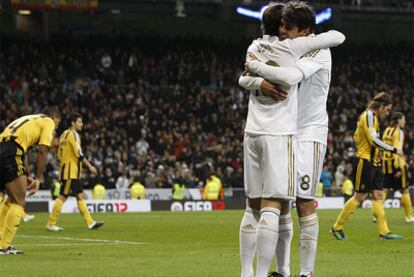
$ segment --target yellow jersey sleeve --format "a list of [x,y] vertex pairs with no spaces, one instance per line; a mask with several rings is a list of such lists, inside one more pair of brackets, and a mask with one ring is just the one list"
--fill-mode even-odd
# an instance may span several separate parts
[[[404,133],[401,129],[397,128],[396,132],[394,133],[393,140],[393,145],[396,149],[399,148],[403,149],[404,139]],[[404,158],[399,156],[396,154],[394,154],[394,167],[398,169],[401,169],[404,165],[405,167],[405,162]]]
[[39,140],[38,145],[43,145],[49,147],[50,147],[54,136],[55,124],[55,123],[52,119],[47,117],[48,118],[43,118],[45,119],[40,122],[42,122],[41,125],[42,129]]

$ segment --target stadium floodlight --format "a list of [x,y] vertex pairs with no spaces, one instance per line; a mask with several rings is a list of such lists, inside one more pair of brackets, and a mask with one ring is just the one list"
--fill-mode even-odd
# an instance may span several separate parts
[[316,24],[320,24],[326,21],[329,21],[332,17],[332,8],[327,8],[316,14]]
[[[237,13],[241,15],[259,20],[261,20],[264,11],[268,6],[268,5],[261,7],[260,11],[255,11],[247,8],[241,7],[237,7],[236,9]],[[332,9],[333,8],[326,8],[315,15],[316,17],[316,24],[320,24],[331,19],[333,14]]]

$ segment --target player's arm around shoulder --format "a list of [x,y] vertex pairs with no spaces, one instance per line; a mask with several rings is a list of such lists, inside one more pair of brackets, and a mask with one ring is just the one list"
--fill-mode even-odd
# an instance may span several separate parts
[[317,35],[313,34],[306,36],[300,37],[293,39],[288,39],[284,40],[287,44],[293,55],[297,58],[299,58],[304,55],[304,54],[313,50],[321,49],[339,46],[341,44],[345,41],[345,35],[339,31],[331,30],[332,31],[325,32]]

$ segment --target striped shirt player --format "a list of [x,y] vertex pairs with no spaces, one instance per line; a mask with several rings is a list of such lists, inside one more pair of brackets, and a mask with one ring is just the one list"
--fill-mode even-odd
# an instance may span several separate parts
[[70,113],[67,122],[70,127],[61,134],[59,142],[58,155],[60,163],[60,178],[61,184],[59,196],[56,200],[54,204],[47,223],[46,228],[49,231],[63,231],[63,228],[56,225],[59,216],[63,205],[69,196],[73,196],[77,198],[77,206],[89,229],[95,229],[100,228],[103,224],[103,222],[95,221],[93,220],[87,207],[83,193],[83,185],[80,179],[82,172],[82,166],[85,165],[94,174],[98,173],[95,169],[84,156],[81,146],[81,139],[78,132],[82,130],[83,126],[82,116],[78,113]]
[[[23,251],[15,249],[11,244],[17,231],[21,219],[25,214],[24,210],[25,204],[25,198],[27,190],[32,194],[38,190],[40,182],[43,178],[43,172],[47,163],[47,156],[49,149],[52,145],[54,132],[60,121],[60,114],[58,110],[54,108],[47,108],[42,114],[28,115],[19,118],[10,123],[0,135],[0,191],[6,192],[9,198],[1,204],[0,211],[1,222],[0,223],[0,255],[19,254],[23,254]],[[25,155],[33,145],[38,145],[36,165],[36,179],[34,180],[27,176],[26,160]]]
[[[399,156],[389,152],[384,152],[382,159],[382,171],[384,175],[384,187],[383,191],[385,200],[389,189],[400,190],[402,193],[401,202],[404,209],[406,223],[414,223],[411,198],[407,182],[407,164],[404,156]],[[404,114],[400,112],[394,112],[391,117],[391,123],[389,127],[387,127],[383,134],[383,141],[388,144],[398,148],[402,149],[404,144],[404,133],[402,128],[404,128],[406,122]]]
[[383,204],[383,177],[381,169],[381,159],[380,157],[382,152],[388,152],[395,153],[401,156],[403,154],[402,150],[386,143],[380,139],[379,119],[385,119],[392,107],[392,96],[385,92],[381,92],[376,94],[366,110],[359,116],[356,130],[354,134],[354,141],[356,146],[356,150],[352,178],[354,183],[355,193],[345,204],[335,223],[331,229],[331,234],[338,240],[345,240],[347,239],[344,233],[343,228],[351,214],[355,212],[357,207],[365,200],[370,192],[372,195],[372,207],[373,213],[377,220],[378,228],[380,239],[387,240],[401,240],[402,236],[390,232],[386,219]]

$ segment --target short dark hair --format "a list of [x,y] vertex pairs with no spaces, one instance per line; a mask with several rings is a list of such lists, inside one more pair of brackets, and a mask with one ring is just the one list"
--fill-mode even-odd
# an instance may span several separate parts
[[302,1],[289,1],[286,5],[283,12],[283,18],[284,24],[288,27],[298,26],[299,32],[307,28],[310,28],[310,32],[313,33],[315,29],[316,23],[315,14],[313,8],[304,2]]
[[59,119],[61,119],[61,114],[59,110],[55,107],[48,107],[44,109],[42,113],[43,114],[47,116],[52,118],[53,117]]
[[397,125],[399,120],[404,117],[404,114],[401,112],[395,111],[397,112],[393,112],[391,116],[391,126],[395,126]]
[[81,114],[76,112],[74,112],[70,113],[67,117],[67,123],[69,127],[71,126],[72,122],[77,122],[75,121],[79,118],[82,118],[82,115]]
[[373,100],[369,103],[368,108],[372,109],[376,109],[382,106],[386,106],[391,105],[393,104],[392,97],[389,93],[385,92],[379,92],[374,96]]
[[262,30],[264,35],[277,36],[279,36],[279,27],[281,23],[282,16],[285,5],[281,3],[276,3],[274,4],[270,4],[264,11],[262,17]]

